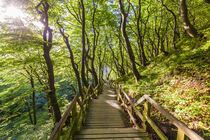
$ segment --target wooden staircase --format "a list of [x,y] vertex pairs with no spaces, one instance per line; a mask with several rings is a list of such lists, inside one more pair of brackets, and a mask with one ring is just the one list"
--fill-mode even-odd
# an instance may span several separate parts
[[[162,140],[169,140],[165,133],[160,129],[150,117],[150,110],[151,106],[158,111],[171,122],[171,124],[177,127],[177,133],[176,140],[183,140],[187,137],[192,140],[205,140],[190,129],[183,123],[171,114],[148,95],[144,95],[139,99],[135,103],[121,87],[122,86],[112,83],[105,83],[94,88],[90,85],[87,90],[83,94],[83,98],[76,94],[74,98],[69,105],[61,119],[55,126],[50,136],[49,140],[55,140],[64,139],[69,140],[73,139],[78,140],[108,140],[112,139],[119,140],[148,140],[149,138],[147,133],[148,127],[151,127],[159,137]],[[125,122],[125,118],[118,103],[120,103],[125,111],[129,114],[129,119],[138,129],[127,128],[124,122]],[[143,128],[141,129],[139,125],[136,121],[136,118],[141,119],[142,123],[141,125]],[[101,95],[101,89],[104,89]],[[97,99],[93,98],[97,97]],[[137,110],[137,106],[139,107]]]
[[92,139],[99,140],[108,140],[112,139],[121,140],[145,140],[149,139],[147,134],[143,129],[138,130],[131,128],[126,128],[126,127],[123,120],[124,117],[122,112],[121,111],[121,107],[119,106],[117,101],[115,92],[107,85],[105,85],[104,88],[103,94],[99,95],[97,99],[92,100],[89,107],[86,121],[84,126],[82,130],[76,133],[74,137],[75,140],[94,140]]

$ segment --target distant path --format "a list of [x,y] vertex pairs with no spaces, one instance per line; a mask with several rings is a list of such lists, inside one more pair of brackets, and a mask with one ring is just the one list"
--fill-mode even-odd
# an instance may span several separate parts
[[126,127],[123,121],[123,116],[121,112],[120,113],[121,108],[118,104],[116,99],[116,95],[113,89],[111,89],[106,83],[102,94],[98,96],[98,98],[93,100],[90,104],[88,111],[87,119],[84,128],[79,132],[75,136],[75,140],[109,140],[113,139],[118,140],[149,140],[147,133],[142,130],[137,130],[130,128],[126,128]]

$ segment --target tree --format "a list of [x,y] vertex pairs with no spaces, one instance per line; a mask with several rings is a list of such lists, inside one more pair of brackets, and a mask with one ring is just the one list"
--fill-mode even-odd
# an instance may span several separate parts
[[[137,10],[135,10],[136,8],[131,4],[133,12],[134,12],[136,24],[137,31],[137,35],[138,41],[137,39],[138,45],[140,56],[141,59],[140,60],[143,66],[145,67],[148,60],[147,59],[145,54],[144,43],[144,38],[146,33],[147,25],[150,14],[149,10],[148,10],[150,6],[150,4],[147,8],[148,15],[145,22],[144,20],[143,22],[142,15],[142,8],[141,10],[142,5],[141,0],[138,0],[138,6]],[[143,25],[144,23],[144,30],[143,28],[142,24]]]
[[76,77],[77,79],[79,90],[80,95],[81,93],[82,98],[84,98],[82,85],[81,84],[81,80],[79,71],[74,60],[74,56],[71,46],[69,42],[69,35],[65,33],[65,31],[62,25],[57,21],[58,26],[59,24],[59,29],[61,34],[63,37],[65,43],[68,49],[70,56],[71,63]]
[[173,11],[174,10],[169,9],[166,5],[166,4],[163,3],[163,0],[161,0],[162,6],[166,8],[165,9],[171,13],[174,19],[174,23],[173,34],[173,45],[174,49],[177,49],[176,45],[177,41],[177,39],[181,38],[180,37],[179,29],[177,20],[177,16],[176,15]]
[[128,36],[126,32],[126,23],[130,7],[130,2],[128,8],[127,13],[125,12],[123,2],[122,4],[122,0],[117,1],[119,2],[120,9],[122,18],[121,30],[122,34],[123,37],[127,48],[127,50],[129,57],[132,68],[133,73],[136,80],[136,81],[140,80],[141,77],[136,67],[135,57],[130,43]]
[[92,27],[94,36],[93,39],[93,47],[92,51],[91,64],[92,73],[94,81],[95,86],[99,85],[98,84],[98,79],[96,71],[94,66],[95,54],[97,44],[98,40],[99,32],[97,32],[95,25],[95,16],[97,8],[97,7],[94,0],[92,1],[93,5],[93,9],[92,22]]
[[86,43],[85,34],[85,23],[86,25],[85,20],[85,9],[83,0],[80,0],[80,4],[82,12],[82,19],[81,17],[82,23],[82,65],[81,72],[81,76],[83,83],[87,88],[89,84],[88,83],[88,82],[86,78],[85,69],[85,61],[87,56],[86,51],[86,45],[85,41]]
[[[25,68],[25,70],[29,77],[28,80],[29,78],[32,90],[32,99],[33,113],[34,121],[33,119],[33,123],[35,126],[37,122],[36,111],[36,95],[34,81],[33,71],[33,67],[30,65],[29,64],[29,69]],[[30,108],[29,110],[29,115],[30,113]],[[28,107],[29,109],[29,104]]]
[[186,0],[180,0],[180,12],[184,28],[189,35],[190,37],[194,38],[198,36],[198,35],[197,31],[194,27],[190,22],[189,18],[188,17],[188,11],[187,7]]
[[[46,62],[47,65],[48,81],[49,86],[50,90],[48,93],[48,94],[50,101],[50,105],[52,106],[55,122],[59,122],[59,121],[61,118],[61,113],[57,102],[56,95],[56,91],[54,83],[55,82],[54,78],[54,74],[53,65],[52,61],[50,57],[50,51],[52,47],[52,43],[53,33],[52,35],[53,30],[49,27],[49,19],[48,15],[49,5],[47,1],[46,0],[42,0],[36,7],[37,14],[38,13],[41,17],[40,21],[41,21],[44,26],[43,37],[43,41],[44,58]],[[41,6],[44,9],[40,10]]]

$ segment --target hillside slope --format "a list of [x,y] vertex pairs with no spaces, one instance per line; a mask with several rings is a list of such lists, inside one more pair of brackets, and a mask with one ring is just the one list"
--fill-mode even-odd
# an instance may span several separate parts
[[[175,116],[186,124],[192,129],[196,131],[204,138],[208,138],[210,135],[210,126],[209,128],[210,116],[209,96],[210,86],[210,40],[208,39],[201,40],[197,39],[184,38],[178,44],[180,47],[179,51],[173,52],[168,56],[161,55],[154,59],[148,66],[144,68],[139,70],[143,76],[141,80],[136,83],[131,73],[127,75],[119,78],[115,81],[123,86],[124,90],[134,97],[138,100],[142,95],[146,94],[150,94],[152,98],[171,112]],[[159,113],[153,112],[152,115],[156,120],[162,120],[162,124],[164,121],[164,119],[160,117]]]

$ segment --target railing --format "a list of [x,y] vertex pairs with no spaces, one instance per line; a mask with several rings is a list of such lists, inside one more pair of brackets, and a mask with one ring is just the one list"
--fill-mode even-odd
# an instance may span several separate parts
[[50,140],[67,139],[72,139],[74,134],[81,126],[81,124],[83,124],[86,118],[85,117],[87,112],[86,112],[90,101],[91,99],[96,97],[100,90],[101,86],[98,86],[93,89],[91,85],[90,85],[87,90],[85,95],[83,101],[80,99],[82,98],[77,95],[76,95],[68,107],[61,119],[56,125],[54,128],[54,129],[50,136]]
[[[136,103],[134,103],[122,88],[121,86],[115,84],[111,84],[112,87],[116,89],[117,96],[118,102],[119,100],[122,104],[122,105],[128,113],[130,117],[130,119],[137,128],[140,128],[136,121],[136,120],[133,114],[135,113],[137,117],[138,116],[141,119],[143,128],[146,130],[148,129],[148,124],[152,127],[159,137],[163,140],[168,140],[168,139],[164,133],[158,127],[153,121],[150,117],[150,111],[151,105],[169,120],[170,120],[170,122],[178,128],[177,135],[177,140],[183,140],[185,139],[185,135],[189,137],[190,139],[195,140],[205,140],[197,134],[186,126],[185,124],[180,121],[172,115],[165,109],[161,106],[155,101],[147,95],[142,96]],[[136,107],[142,103],[145,102],[144,105],[144,109],[142,112],[142,114]]]

